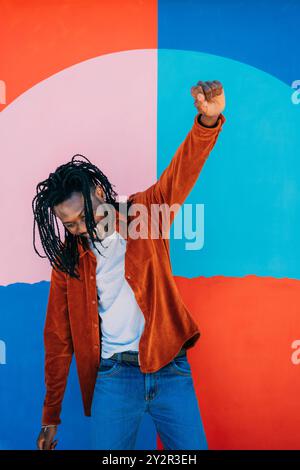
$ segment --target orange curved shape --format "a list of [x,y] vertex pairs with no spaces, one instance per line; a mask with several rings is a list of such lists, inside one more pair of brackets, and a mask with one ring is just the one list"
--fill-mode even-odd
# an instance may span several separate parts
[[[85,60],[101,55],[125,50],[157,48],[157,0],[138,1],[134,0],[88,0],[61,0],[57,1],[23,0],[0,0],[0,7],[1,27],[0,32],[1,54],[1,74],[0,79],[6,83],[6,93],[5,100],[0,100],[0,111],[21,94],[42,80],[70,66]],[[122,85],[120,76],[120,89]]]
[[[195,387],[208,443],[209,449],[299,449],[299,433],[300,411],[299,403],[300,373],[300,281],[295,279],[264,277],[248,275],[240,278],[220,276],[192,278],[176,277],[175,280],[186,305],[199,326],[201,337],[193,349],[188,350],[188,358],[191,365]],[[158,436],[158,449],[162,449],[162,443]]]

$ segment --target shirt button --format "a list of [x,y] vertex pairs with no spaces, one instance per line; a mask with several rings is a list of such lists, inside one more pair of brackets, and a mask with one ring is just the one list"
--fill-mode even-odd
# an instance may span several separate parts
[[98,349],[98,345],[94,345],[94,349],[97,350]]
[[96,301],[94,300],[92,300],[92,304],[96,304]]
[[94,327],[97,328],[98,324],[97,326],[97,323],[94,323]]
[[126,279],[131,279],[130,275],[125,276],[128,278]]
[[94,279],[94,276],[92,275],[91,274],[90,279]]

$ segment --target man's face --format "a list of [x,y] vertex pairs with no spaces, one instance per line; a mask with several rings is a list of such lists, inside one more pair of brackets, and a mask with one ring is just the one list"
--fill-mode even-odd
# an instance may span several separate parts
[[[59,204],[54,207],[54,211],[68,231],[72,234],[78,236],[89,237],[86,226],[85,222],[84,205],[84,199],[82,193],[78,192],[74,192],[71,197]],[[95,190],[91,190],[91,200],[93,209],[94,219],[97,224],[103,217],[102,215],[97,216],[96,211],[99,205],[104,202],[104,194],[103,189],[98,185]]]

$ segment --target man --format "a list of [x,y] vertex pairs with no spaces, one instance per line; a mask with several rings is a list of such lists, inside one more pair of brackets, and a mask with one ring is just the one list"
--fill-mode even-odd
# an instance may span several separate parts
[[[207,449],[206,441],[186,350],[194,346],[200,336],[200,331],[179,295],[171,270],[168,238],[164,237],[161,223],[156,221],[160,237],[136,236],[138,231],[133,208],[140,212],[146,209],[147,216],[139,220],[148,230],[152,205],[181,206],[195,183],[224,123],[225,94],[220,81],[200,82],[190,90],[198,111],[191,129],[157,182],[144,191],[130,195],[124,212],[107,177],[87,159],[79,160],[74,156],[70,162],[57,168],[48,178],[37,185],[37,193],[33,201],[34,225],[37,224],[42,245],[52,267],[50,288],[44,332],[46,397],[43,404],[42,427],[36,444],[40,450],[54,449],[58,441],[54,439],[60,420],[62,402],[73,352],[75,355],[85,414],[92,418],[92,448],[97,449],[133,449],[142,413],[150,412],[165,449]],[[61,242],[57,216],[65,228],[65,240]],[[114,219],[114,230],[107,230],[108,222]],[[111,207],[115,210],[113,217],[107,218]],[[174,212],[170,217],[169,222],[174,220]]]

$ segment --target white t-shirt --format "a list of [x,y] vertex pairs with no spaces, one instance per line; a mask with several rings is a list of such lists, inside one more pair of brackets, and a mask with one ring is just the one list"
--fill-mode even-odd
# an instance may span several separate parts
[[100,241],[95,243],[102,256],[97,251],[89,240],[90,247],[97,259],[96,276],[97,291],[99,299],[98,306],[99,315],[101,317],[102,345],[101,357],[106,358],[110,357],[115,353],[129,350],[134,351],[139,351],[139,341],[144,328],[145,321],[144,316],[137,303],[133,292],[125,277],[125,259],[126,245],[127,241],[116,231],[104,239],[101,246]]

